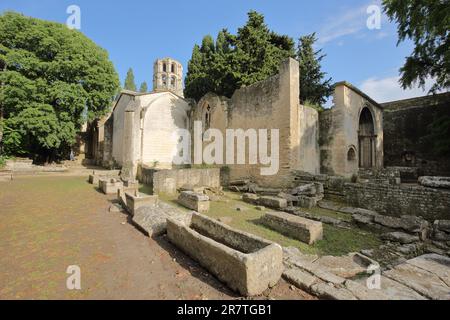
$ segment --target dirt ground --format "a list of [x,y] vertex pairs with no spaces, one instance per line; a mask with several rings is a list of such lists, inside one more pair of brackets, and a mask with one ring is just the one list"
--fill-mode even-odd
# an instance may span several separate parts
[[[190,299],[234,299],[238,297],[193,261],[178,251],[163,237],[154,240],[145,236],[130,224],[127,215],[107,211],[114,197],[107,197],[86,182],[86,177],[37,176],[35,177],[19,177],[11,181],[0,182],[0,299]],[[310,295],[292,287],[282,280],[277,286],[256,299],[314,299]],[[81,290],[67,290],[66,281],[69,276],[66,271],[70,265],[78,265],[81,270]]]

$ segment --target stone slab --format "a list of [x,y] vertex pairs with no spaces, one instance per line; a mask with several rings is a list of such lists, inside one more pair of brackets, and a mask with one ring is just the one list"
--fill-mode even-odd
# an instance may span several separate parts
[[330,272],[340,277],[345,278],[350,278],[362,273],[366,272],[367,266],[361,262],[358,258],[357,254],[353,253],[345,256],[324,256],[315,261],[314,263],[319,265]]
[[[388,300],[428,300],[428,299],[409,287],[382,275],[380,277],[380,288],[384,295],[386,295]],[[354,280],[364,286],[367,286],[367,278],[361,278],[363,279]]]
[[320,281],[318,278],[308,273],[295,268],[289,268],[284,271],[283,276],[287,281],[293,284],[297,287],[301,289],[306,291],[310,291],[312,286]]
[[345,283],[345,287],[356,297],[360,300],[386,300],[390,299],[388,297],[382,290],[378,289],[370,289],[366,286],[352,280],[347,280]]
[[184,222],[189,221],[191,215],[183,212],[179,209],[165,203],[159,202],[158,206],[146,206],[138,208],[135,213],[132,219],[133,223],[143,232],[150,237],[158,236],[166,232],[167,222],[167,218],[172,218]]
[[390,270],[384,272],[384,276],[385,276],[402,284],[409,287],[427,298],[435,300],[450,300],[450,288],[435,274],[407,263],[403,263]]
[[386,233],[381,235],[382,239],[390,241],[398,242],[404,244],[408,244],[420,241],[420,237],[401,232],[390,232],[392,233]]
[[314,294],[319,297],[324,299],[333,300],[358,300],[350,291],[345,288],[337,288],[331,284],[321,283],[316,284],[312,285],[311,289],[313,293]]
[[426,254],[407,261],[408,264],[412,265],[430,272],[438,276],[442,281],[446,283],[446,285],[450,287],[450,258],[441,255],[435,254]]

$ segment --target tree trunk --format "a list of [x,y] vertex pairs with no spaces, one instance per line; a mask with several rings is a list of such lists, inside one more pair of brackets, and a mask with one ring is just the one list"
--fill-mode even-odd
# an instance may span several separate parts
[[[0,156],[3,152],[3,142],[2,144],[3,136],[3,124],[4,112],[4,108],[1,100],[0,103]],[[6,63],[3,63],[2,70],[2,72],[6,71]],[[3,84],[3,80],[0,84],[0,90],[3,90],[4,82]]]

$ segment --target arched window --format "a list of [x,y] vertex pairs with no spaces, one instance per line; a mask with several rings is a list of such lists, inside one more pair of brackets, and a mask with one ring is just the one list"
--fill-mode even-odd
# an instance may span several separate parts
[[359,166],[362,168],[372,168],[375,164],[375,137],[376,139],[374,120],[370,109],[366,105],[362,110],[360,115],[359,124],[359,129],[358,133],[359,137]]
[[211,107],[208,105],[206,108],[205,114],[204,117],[204,122],[205,130],[208,130],[210,128],[211,120]]
[[171,82],[170,83],[172,87],[175,87],[176,83],[176,79],[173,75],[171,78]]
[[166,75],[162,75],[162,83],[165,87],[167,84],[167,76]]
[[172,63],[171,68],[171,72],[174,73],[175,73],[176,67],[175,63]]
[[354,148],[352,147],[350,147],[347,154],[347,160],[350,161],[355,161],[356,159],[356,152]]
[[163,72],[167,72],[167,67],[166,63],[163,63]]

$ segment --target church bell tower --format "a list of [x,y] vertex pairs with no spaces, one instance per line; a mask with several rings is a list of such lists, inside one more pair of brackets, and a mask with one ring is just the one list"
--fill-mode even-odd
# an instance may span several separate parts
[[183,78],[183,68],[181,64],[177,61],[168,57],[163,59],[157,59],[154,63],[153,88],[153,92],[169,91],[183,97],[183,86],[182,82]]

